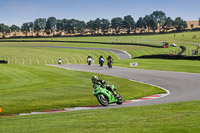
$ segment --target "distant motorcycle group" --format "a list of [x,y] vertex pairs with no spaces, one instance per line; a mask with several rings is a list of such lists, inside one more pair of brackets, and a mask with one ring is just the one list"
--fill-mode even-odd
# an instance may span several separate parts
[[[107,64],[108,68],[112,68],[112,64],[114,59],[113,59],[111,55],[110,55],[105,59],[107,60]],[[103,56],[101,55],[100,54],[99,61],[100,67],[103,67],[105,61]],[[94,61],[93,59],[92,61],[92,57],[90,54],[87,58],[87,62],[89,66],[90,65],[95,62]]]

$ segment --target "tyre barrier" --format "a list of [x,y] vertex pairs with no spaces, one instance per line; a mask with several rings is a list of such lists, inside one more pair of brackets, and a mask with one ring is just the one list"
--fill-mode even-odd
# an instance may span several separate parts
[[0,63],[4,64],[8,64],[8,61],[4,60],[0,60]]
[[146,55],[138,57],[132,58],[134,59],[139,58],[154,59],[167,59],[182,60],[200,60],[200,56],[191,56],[177,55],[172,55],[163,54],[159,55]]

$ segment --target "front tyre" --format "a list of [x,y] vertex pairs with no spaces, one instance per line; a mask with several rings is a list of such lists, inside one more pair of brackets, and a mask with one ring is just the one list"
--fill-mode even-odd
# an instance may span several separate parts
[[102,106],[107,106],[108,104],[108,99],[102,94],[101,94],[97,96],[97,98],[99,102]]

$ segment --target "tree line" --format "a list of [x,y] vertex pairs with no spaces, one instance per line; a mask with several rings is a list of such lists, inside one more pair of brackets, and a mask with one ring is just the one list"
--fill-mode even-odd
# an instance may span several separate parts
[[179,31],[183,30],[187,27],[187,23],[180,17],[175,18],[174,20],[171,18],[166,16],[166,14],[162,11],[155,11],[149,15],[145,15],[145,17],[140,17],[136,22],[134,19],[131,15],[124,16],[124,18],[118,17],[112,18],[110,22],[109,20],[104,18],[100,19],[101,18],[96,18],[95,20],[91,20],[87,22],[82,21],[75,19],[65,19],[65,18],[61,20],[54,17],[49,17],[48,19],[44,18],[38,18],[33,21],[35,22],[29,22],[23,23],[21,27],[19,27],[15,25],[10,26],[10,27],[4,24],[0,24],[0,32],[4,38],[7,34],[8,34],[12,32],[14,37],[15,36],[20,32],[26,35],[27,36],[31,34],[32,34],[33,37],[35,33],[37,37],[41,32],[44,37],[44,34],[49,35],[60,35],[60,37],[63,32],[64,33],[68,35],[77,34],[85,35],[87,33],[94,35],[102,34],[104,35],[109,33],[110,30],[110,34],[121,34],[123,30],[126,34],[143,33],[154,33],[157,31],[161,33],[162,32],[167,32],[170,30],[175,30]]

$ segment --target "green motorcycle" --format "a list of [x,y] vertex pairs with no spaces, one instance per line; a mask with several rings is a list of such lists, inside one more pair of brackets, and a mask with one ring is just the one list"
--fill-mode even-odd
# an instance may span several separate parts
[[[115,97],[114,94],[110,91],[105,88],[104,88],[99,85],[99,86],[96,87],[96,90],[95,88],[93,93],[95,97],[96,95],[96,97],[101,105],[106,106],[109,104],[113,103],[117,103],[119,105],[123,103],[122,97],[117,93]],[[110,85],[111,88],[114,89],[114,85]]]

